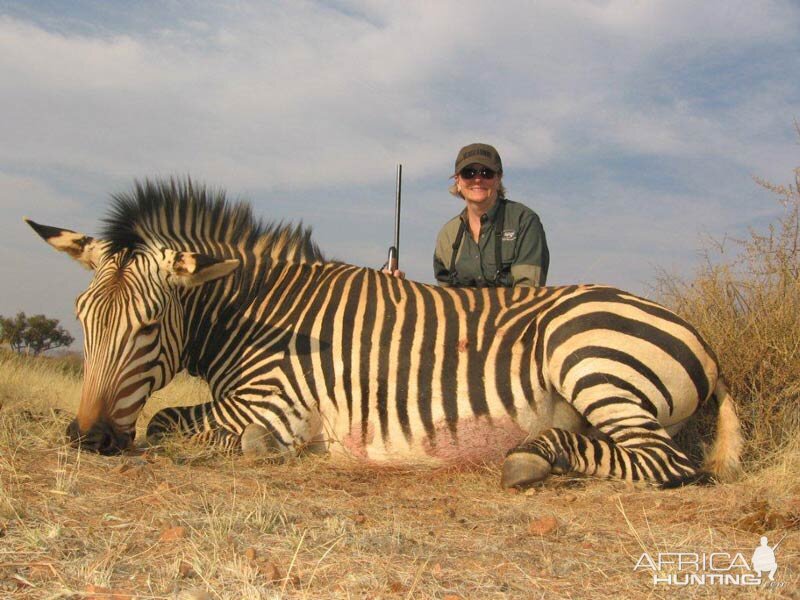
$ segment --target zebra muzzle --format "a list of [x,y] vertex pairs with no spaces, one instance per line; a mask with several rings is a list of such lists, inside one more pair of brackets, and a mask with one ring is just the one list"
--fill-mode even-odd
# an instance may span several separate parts
[[81,432],[77,420],[73,420],[68,426],[66,433],[72,445],[85,450],[96,452],[102,455],[113,455],[118,454],[129,447],[132,443],[136,432],[118,432],[111,425],[104,421],[97,421],[87,432]]

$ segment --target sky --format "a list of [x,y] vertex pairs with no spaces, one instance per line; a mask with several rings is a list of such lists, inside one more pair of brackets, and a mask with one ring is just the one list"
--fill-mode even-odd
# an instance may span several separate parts
[[690,277],[711,240],[743,238],[775,221],[781,210],[774,196],[758,186],[753,177],[789,184],[800,161],[800,77],[800,3],[796,1],[571,0],[507,1],[219,1],[0,1],[0,315],[45,313],[81,339],[73,302],[92,275],[42,242],[22,219],[97,235],[112,194],[130,190],[136,179],[187,175],[249,202],[264,220],[304,222],[327,257],[377,269],[383,264],[394,233],[396,164],[404,165],[399,263],[410,279],[432,283],[432,256],[437,230],[464,205],[446,191],[459,147],[477,141],[494,144],[502,156],[508,197],[534,208],[544,224],[551,256],[548,284],[605,283],[650,296],[659,271]]

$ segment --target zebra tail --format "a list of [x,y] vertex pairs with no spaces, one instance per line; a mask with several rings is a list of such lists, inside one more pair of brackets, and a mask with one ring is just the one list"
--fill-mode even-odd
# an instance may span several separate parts
[[742,473],[741,462],[741,455],[744,443],[740,421],[738,417],[734,400],[721,378],[717,382],[714,394],[717,400],[718,408],[716,431],[715,439],[705,458],[704,470],[714,476],[718,481],[727,482],[737,480]]

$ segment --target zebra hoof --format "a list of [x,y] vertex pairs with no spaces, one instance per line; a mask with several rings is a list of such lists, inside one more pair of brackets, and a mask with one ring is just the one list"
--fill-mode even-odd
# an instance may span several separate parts
[[246,426],[241,436],[241,448],[245,457],[250,458],[274,458],[279,455],[281,450],[277,442],[270,432],[264,426],[254,423],[252,423]]
[[520,487],[526,487],[543,480],[548,477],[551,472],[551,464],[543,458],[535,454],[524,452],[526,453],[514,453],[509,455],[504,461],[502,470],[501,485],[504,489]]
[[147,446],[155,447],[161,445],[164,441],[168,434],[162,429],[158,428],[153,428],[152,430],[148,427],[145,438]]
[[301,447],[300,454],[307,455],[328,455],[328,443],[321,435],[314,438]]

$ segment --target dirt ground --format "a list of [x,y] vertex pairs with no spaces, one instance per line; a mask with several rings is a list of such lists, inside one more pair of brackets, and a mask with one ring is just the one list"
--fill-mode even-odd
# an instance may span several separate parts
[[[72,405],[80,382],[0,368],[0,598],[229,599],[294,598],[686,598],[800,598],[800,487],[797,451],[734,484],[666,490],[611,481],[554,477],[531,491],[511,493],[499,489],[499,465],[476,465],[459,470],[377,469],[359,463],[335,464],[328,458],[310,457],[283,464],[250,461],[243,456],[223,456],[180,442],[119,457],[102,457],[65,446],[63,433],[71,413],[50,410],[65,396]],[[752,576],[752,556],[763,534],[775,548],[776,580],[748,586],[704,580],[679,586],[688,575]],[[642,555],[659,564],[656,573]],[[674,553],[684,553],[680,566]]]

